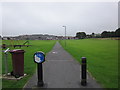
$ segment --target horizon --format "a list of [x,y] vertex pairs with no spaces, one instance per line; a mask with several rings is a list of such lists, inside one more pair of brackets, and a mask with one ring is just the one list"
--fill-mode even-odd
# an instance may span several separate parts
[[[27,36],[34,35],[44,35],[55,36],[59,36],[57,37],[62,36],[64,37],[65,35],[59,35],[49,34],[45,33],[45,34],[38,33],[34,33],[32,34],[26,34],[18,35],[10,36],[12,35],[4,36],[0,35],[2,37],[15,37],[29,35]],[[108,31],[110,30],[105,30],[108,32],[115,32],[117,30],[112,31],[114,30]],[[76,35],[76,34],[73,36],[66,35],[68,37],[75,37]],[[87,36],[88,35],[92,35],[92,33],[89,33],[89,34],[85,32]],[[96,33],[92,32],[97,35],[98,35],[102,33]],[[104,31],[103,30],[103,32],[104,32]],[[76,33],[77,33],[77,32],[76,31]]]

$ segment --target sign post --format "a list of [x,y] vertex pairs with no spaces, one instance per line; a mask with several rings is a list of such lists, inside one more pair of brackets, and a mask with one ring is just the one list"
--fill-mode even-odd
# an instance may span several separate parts
[[34,56],[34,62],[37,63],[37,68],[38,80],[37,85],[38,87],[42,87],[44,84],[43,79],[43,75],[42,64],[45,60],[45,54],[43,52],[39,51],[35,53]]
[[4,56],[5,68],[5,74],[8,75],[8,63],[7,59],[9,50],[9,48],[4,51]]

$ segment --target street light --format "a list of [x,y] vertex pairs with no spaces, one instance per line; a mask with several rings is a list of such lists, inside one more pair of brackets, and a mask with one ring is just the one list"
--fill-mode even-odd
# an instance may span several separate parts
[[62,26],[65,27],[65,48],[66,46],[66,26]]

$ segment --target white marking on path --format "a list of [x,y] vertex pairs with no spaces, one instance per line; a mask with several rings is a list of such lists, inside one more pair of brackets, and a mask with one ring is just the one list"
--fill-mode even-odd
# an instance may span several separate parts
[[57,54],[59,52],[53,52],[51,53]]

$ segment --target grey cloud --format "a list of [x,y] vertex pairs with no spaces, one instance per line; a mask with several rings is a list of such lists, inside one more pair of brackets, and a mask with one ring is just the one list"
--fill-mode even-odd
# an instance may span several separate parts
[[98,3],[93,2],[79,3],[55,3],[24,3],[16,3],[10,2],[12,3],[2,3],[3,12],[2,13],[2,25],[3,35],[11,35],[30,34],[37,34],[35,33],[41,34],[45,34],[64,35],[64,28],[61,26],[66,25],[67,27],[67,35],[71,35],[73,36],[78,31],[85,31],[86,33],[90,33],[94,32],[96,33],[100,33],[104,30],[114,30],[118,27],[117,22],[118,24],[118,6],[117,2],[108,2]]

